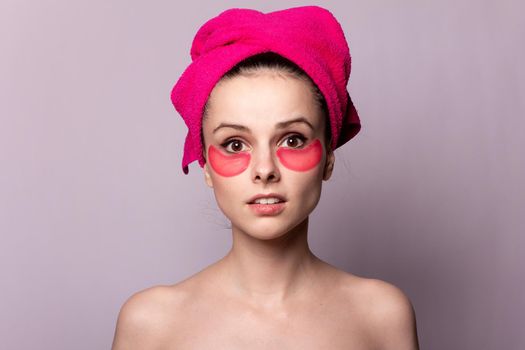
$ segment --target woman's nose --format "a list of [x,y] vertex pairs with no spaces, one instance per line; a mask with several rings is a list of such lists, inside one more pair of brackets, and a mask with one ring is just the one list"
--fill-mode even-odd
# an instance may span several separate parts
[[270,182],[275,182],[280,180],[280,173],[277,164],[275,155],[271,149],[267,149],[265,150],[261,150],[252,155],[253,159],[252,178],[254,182],[261,182],[265,183]]

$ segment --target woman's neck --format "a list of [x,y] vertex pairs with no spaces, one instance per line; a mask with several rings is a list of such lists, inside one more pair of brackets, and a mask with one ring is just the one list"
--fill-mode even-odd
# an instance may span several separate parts
[[222,270],[225,274],[225,282],[231,286],[233,294],[260,307],[271,309],[278,308],[299,297],[306,291],[312,287],[315,273],[320,261],[309,249],[307,238],[308,224],[308,218],[283,236],[270,240],[260,240],[235,228],[232,229],[233,239],[233,246],[229,253],[221,260]]

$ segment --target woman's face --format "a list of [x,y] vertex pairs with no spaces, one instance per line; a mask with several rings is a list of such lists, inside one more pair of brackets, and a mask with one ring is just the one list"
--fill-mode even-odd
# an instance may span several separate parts
[[[262,70],[256,74],[249,76],[240,75],[223,81],[216,85],[210,96],[208,113],[203,122],[206,162],[204,169],[206,183],[213,188],[218,205],[231,222],[233,227],[260,239],[272,239],[285,234],[307,218],[319,201],[323,179],[327,180],[331,175],[334,159],[333,152],[327,150],[325,143],[325,122],[320,108],[314,98],[310,83],[305,81],[266,70]],[[254,201],[256,196],[270,196],[277,199],[270,199]]]

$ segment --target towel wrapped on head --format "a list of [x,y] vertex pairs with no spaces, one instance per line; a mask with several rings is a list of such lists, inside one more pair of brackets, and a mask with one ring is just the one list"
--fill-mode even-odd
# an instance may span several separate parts
[[250,9],[230,9],[209,20],[198,30],[191,47],[191,63],[185,70],[173,88],[171,94],[172,103],[184,120],[189,130],[185,140],[182,166],[184,173],[188,174],[188,165],[196,159],[202,167],[205,163],[202,153],[202,145],[200,135],[204,108],[211,92],[222,76],[238,63],[251,56],[266,52],[273,52],[295,63],[308,75],[317,86],[326,100],[332,136],[332,149],[339,147],[355,136],[359,131],[361,126],[357,111],[348,94],[347,86],[351,69],[351,59],[348,45],[341,26],[331,12],[319,6],[303,6],[265,13]]

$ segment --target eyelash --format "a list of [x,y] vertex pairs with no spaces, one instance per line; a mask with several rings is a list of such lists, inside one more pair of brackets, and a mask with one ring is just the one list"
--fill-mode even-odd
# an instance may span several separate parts
[[[278,144],[280,145],[286,142],[286,139],[287,140],[293,137],[299,139],[302,143],[300,146],[296,147],[288,147],[291,148],[296,148],[298,149],[303,147],[307,139],[306,137],[302,135],[297,133],[292,133],[294,134],[289,134],[282,139],[284,140]],[[237,141],[244,145],[246,144],[240,139],[236,138],[232,138],[228,140],[221,144],[221,147],[227,151],[229,153],[233,153],[244,152],[242,151],[233,151],[228,149],[228,148],[232,143]]]

